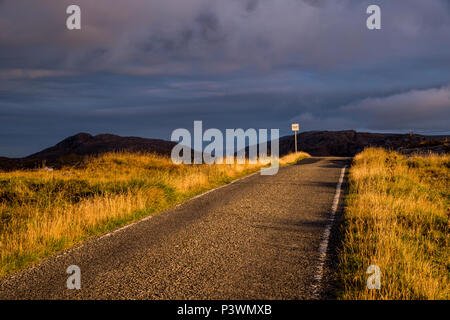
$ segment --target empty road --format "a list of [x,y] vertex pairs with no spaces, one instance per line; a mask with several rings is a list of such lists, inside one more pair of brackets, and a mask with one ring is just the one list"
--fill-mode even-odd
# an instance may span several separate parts
[[[103,236],[86,241],[82,245],[57,256],[47,259],[35,266],[0,280],[0,299],[305,299],[324,298],[330,272],[325,261],[323,268],[324,278],[317,277],[321,262],[321,246],[330,218],[337,185],[344,167],[350,163],[349,158],[313,157],[292,166],[281,168],[276,176],[263,176],[256,174],[186,202],[179,206]],[[66,286],[67,275],[66,270],[69,265],[78,265],[81,271],[81,290],[68,290]],[[335,232],[331,229],[331,240]]]

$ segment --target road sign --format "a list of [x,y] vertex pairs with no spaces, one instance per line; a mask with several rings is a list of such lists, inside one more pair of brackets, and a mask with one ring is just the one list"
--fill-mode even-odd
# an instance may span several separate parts
[[294,123],[290,126],[292,127],[292,131],[296,132],[295,133],[295,153],[297,153],[297,131],[299,131],[299,125],[298,123]]

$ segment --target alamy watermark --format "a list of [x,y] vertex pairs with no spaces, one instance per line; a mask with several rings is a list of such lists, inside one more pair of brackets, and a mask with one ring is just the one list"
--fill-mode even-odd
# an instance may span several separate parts
[[[270,156],[268,156],[268,129],[261,129],[257,130],[252,128],[246,130],[242,129],[226,129],[225,134],[225,142],[223,132],[215,128],[207,129],[204,133],[202,121],[194,121],[194,126],[193,139],[189,130],[182,128],[177,129],[172,132],[171,140],[179,142],[172,150],[171,155],[172,161],[176,164],[200,164],[204,163],[209,164],[234,164],[236,161],[239,165],[244,163],[255,164],[260,163],[265,165],[270,163],[270,167],[261,169],[261,175],[273,175],[278,172],[279,164],[279,129],[270,129]],[[248,160],[246,156],[246,149],[249,149]],[[203,148],[204,142],[210,143]],[[225,155],[224,152],[224,144],[225,146]]]
[[75,265],[71,265],[66,269],[66,273],[70,275],[66,281],[66,285],[69,290],[74,290],[72,289],[80,290],[81,288],[81,270],[79,266]]
[[[66,26],[68,30],[81,30],[81,10],[80,6],[72,4],[73,5],[68,6],[65,13],[69,15],[66,20]],[[380,6],[376,5],[370,5],[366,10],[366,14],[369,15],[366,21],[366,25],[369,30],[381,30],[381,10]]]
[[371,265],[367,268],[366,273],[370,275],[367,280],[367,288],[370,290],[377,289],[377,290],[381,289],[381,271],[378,265]]
[[71,5],[67,7],[66,12],[69,15],[66,20],[66,26],[68,30],[80,30],[81,28],[81,8],[77,5]]

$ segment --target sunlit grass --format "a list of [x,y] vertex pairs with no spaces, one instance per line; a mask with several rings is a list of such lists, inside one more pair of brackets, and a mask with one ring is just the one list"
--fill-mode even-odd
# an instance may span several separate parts
[[[355,157],[349,176],[349,192],[345,217],[345,231],[342,251],[340,255],[340,264],[339,275],[342,282],[342,290],[339,294],[340,299],[450,299],[449,273],[450,267],[449,245],[450,155],[439,156],[435,155],[407,157],[381,149],[370,148]],[[381,290],[367,290],[366,283],[368,276],[365,272],[369,265],[378,265],[381,270]]]
[[[174,165],[170,158],[149,154],[127,153],[111,153],[95,157],[89,157],[76,167],[67,167],[51,172],[43,171],[18,171],[0,174],[0,276],[13,272],[52,254],[70,247],[91,236],[100,234],[170,207],[207,190],[230,182],[235,179],[259,170],[263,165],[259,164],[199,165]],[[305,152],[280,158],[280,165],[292,164],[308,156]]]

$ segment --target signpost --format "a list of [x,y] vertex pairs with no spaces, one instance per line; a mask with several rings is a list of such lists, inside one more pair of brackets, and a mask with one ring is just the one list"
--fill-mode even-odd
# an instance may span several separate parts
[[297,153],[297,131],[299,131],[299,124],[297,123],[293,123],[292,126],[292,131],[296,132],[295,133],[295,153]]

